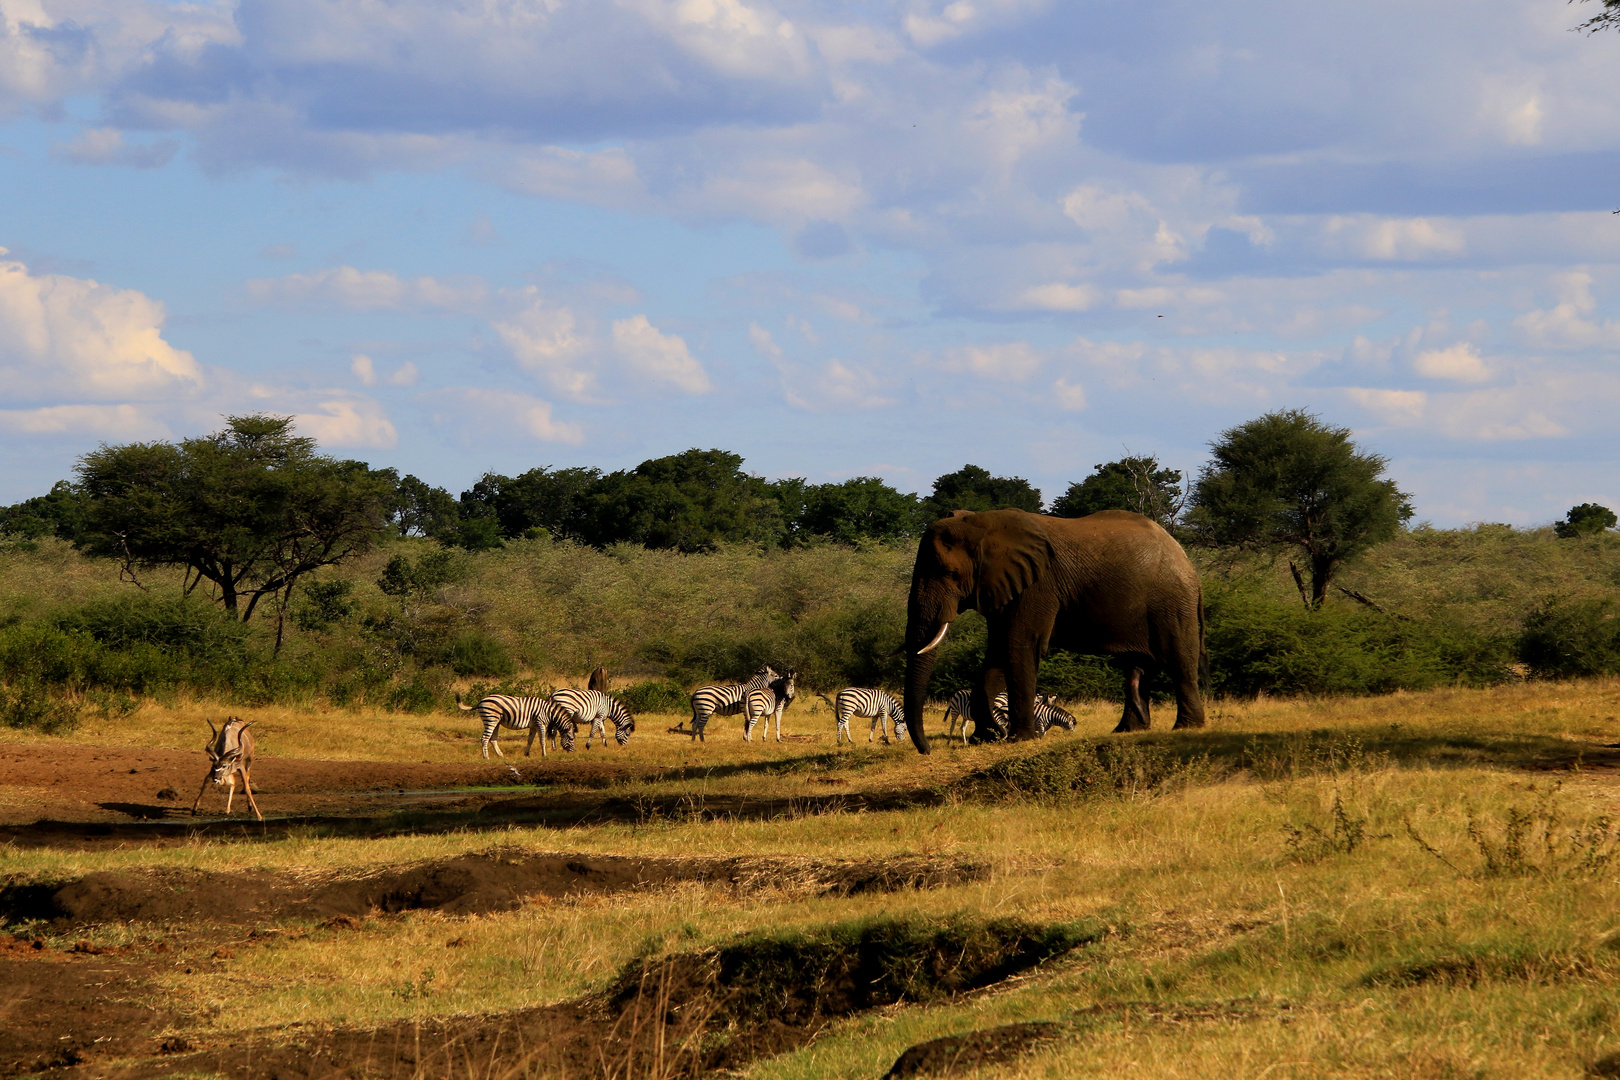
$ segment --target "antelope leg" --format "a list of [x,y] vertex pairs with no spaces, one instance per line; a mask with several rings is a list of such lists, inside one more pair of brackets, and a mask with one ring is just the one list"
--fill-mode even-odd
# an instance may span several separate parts
[[252,808],[258,820],[263,821],[263,817],[262,812],[258,808],[251,789],[248,772],[245,769],[242,773],[243,787]]
[[205,777],[191,811],[192,815],[196,817],[201,800],[209,784],[210,779]]

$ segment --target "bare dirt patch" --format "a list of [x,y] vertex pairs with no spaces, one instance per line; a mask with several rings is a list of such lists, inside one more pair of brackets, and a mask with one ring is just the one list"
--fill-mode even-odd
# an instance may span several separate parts
[[966,1075],[983,1067],[1015,1060],[1057,1040],[1068,1030],[1064,1024],[1033,1022],[1013,1024],[935,1039],[910,1047],[899,1057],[886,1075],[885,1080],[924,1076],[952,1077]]
[[147,995],[144,970],[127,962],[85,951],[79,953],[33,947],[31,943],[4,939],[0,952],[0,1075],[8,1076],[68,1067],[94,1059],[154,1054],[159,1051],[159,1034],[172,1018],[142,1002]]
[[[496,1015],[399,1022],[374,1028],[328,1030],[295,1038],[243,1037],[193,1052],[122,1063],[117,1074],[130,1080],[190,1074],[266,1077],[479,1076],[504,1075],[596,1077],[700,1075],[715,1070],[738,1070],[755,1059],[803,1045],[832,1020],[903,1000],[928,1001],[982,988],[1098,938],[1099,934],[1074,927],[1044,927],[1004,920],[990,923],[960,921],[933,925],[895,921],[842,925],[803,935],[746,939],[725,947],[632,962],[606,992],[572,1002]],[[66,1075],[90,1076],[82,1067]]]
[[697,882],[745,893],[769,888],[804,895],[845,895],[947,886],[985,878],[991,870],[985,863],[921,858],[858,860],[817,860],[778,858],[659,858],[494,851],[390,868],[359,876],[311,880],[269,871],[215,872],[189,870],[103,871],[65,882],[12,884],[0,889],[0,921],[49,920],[58,925],[140,921],[241,923],[293,919],[316,920],[419,909],[461,915],[513,909],[533,898],[607,894]]

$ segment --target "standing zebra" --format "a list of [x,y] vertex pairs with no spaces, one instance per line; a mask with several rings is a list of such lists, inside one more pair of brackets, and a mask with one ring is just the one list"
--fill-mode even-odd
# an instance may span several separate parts
[[781,742],[781,719],[786,707],[791,703],[796,693],[796,674],[791,668],[786,675],[772,681],[766,688],[750,688],[745,695],[743,708],[745,741],[751,741],[752,732],[759,721],[764,718],[766,725],[762,738],[769,733],[770,725],[769,717],[774,714],[776,726],[776,741]]
[[769,684],[781,676],[767,665],[759,669],[750,681],[744,684],[720,684],[703,686],[693,693],[691,699],[693,711],[692,724],[692,737],[694,741],[705,741],[705,727],[712,715],[736,715],[743,711],[745,694],[752,689],[767,689]]
[[624,705],[614,698],[599,691],[564,688],[556,691],[547,699],[549,714],[553,725],[571,733],[576,724],[584,724],[588,718],[591,723],[590,733],[587,737],[586,746],[590,748],[590,740],[600,732],[603,744],[607,743],[604,719],[611,719],[615,726],[615,739],[619,746],[626,745],[635,728],[635,721]]
[[[1036,693],[1034,705],[1035,728],[1038,735],[1042,735],[1054,725],[1069,731],[1075,730],[1076,721],[1070,713],[1055,704],[1048,693]],[[971,719],[970,706],[972,693],[971,689],[962,689],[950,699],[944,718],[947,726],[947,738],[960,736],[966,742],[966,724]],[[1003,691],[992,700],[992,722],[1003,739],[1008,735],[1007,694]]]
[[548,698],[531,696],[487,695],[474,706],[463,705],[457,695],[457,707],[463,711],[477,711],[483,723],[482,754],[488,760],[490,746],[494,746],[497,756],[505,757],[496,739],[498,728],[503,727],[513,730],[529,730],[530,736],[524,752],[527,757],[531,752],[535,734],[541,734],[542,758],[547,756],[548,735],[554,734],[560,739],[563,750],[570,752],[574,751],[574,734],[572,726],[555,725],[548,713]]
[[897,740],[905,730],[906,722],[902,705],[885,690],[849,687],[839,691],[834,701],[821,694],[816,695],[834,707],[836,721],[835,746],[844,738],[853,743],[849,730],[849,721],[852,716],[871,717],[872,725],[868,741],[872,742],[875,734],[882,732],[884,744],[890,741],[886,721],[891,722],[894,735]]

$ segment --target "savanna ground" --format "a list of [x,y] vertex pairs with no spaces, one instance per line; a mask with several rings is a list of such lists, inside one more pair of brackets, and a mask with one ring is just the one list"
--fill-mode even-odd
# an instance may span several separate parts
[[1241,1077],[1570,1077],[1620,1074],[1620,871],[1610,819],[1620,820],[1620,680],[1592,680],[1342,698],[1217,702],[1205,732],[1109,736],[1117,705],[1080,706],[1078,730],[1030,745],[946,747],[923,759],[907,746],[834,747],[827,707],[800,702],[786,714],[790,741],[744,744],[735,720],[717,720],[705,745],[668,732],[682,717],[643,715],[630,745],[527,758],[507,734],[508,758],[482,761],[471,717],[270,706],[227,710],[259,721],[258,791],[266,825],[219,817],[224,797],[209,792],[199,819],[186,814],[203,773],[200,732],[225,706],[148,700],[120,719],[88,717],[70,737],[10,732],[0,744],[0,901],[11,937],[0,936],[0,1073],[63,1076],[677,1076],[718,1069],[756,1078],[873,1077],[895,1075]]

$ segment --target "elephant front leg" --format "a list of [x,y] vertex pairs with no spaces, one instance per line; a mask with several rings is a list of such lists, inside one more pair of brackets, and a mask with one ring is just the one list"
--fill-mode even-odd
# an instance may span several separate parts
[[1124,695],[1125,701],[1123,716],[1113,733],[1122,733],[1149,730],[1151,722],[1148,699],[1143,686],[1144,667],[1138,663],[1131,663],[1125,669]]
[[1034,713],[1035,686],[1038,666],[1037,649],[1032,647],[1011,648],[1005,672],[1008,701],[1007,705],[1010,736],[1013,741],[1025,741],[1041,737],[1041,732],[1036,728]]

